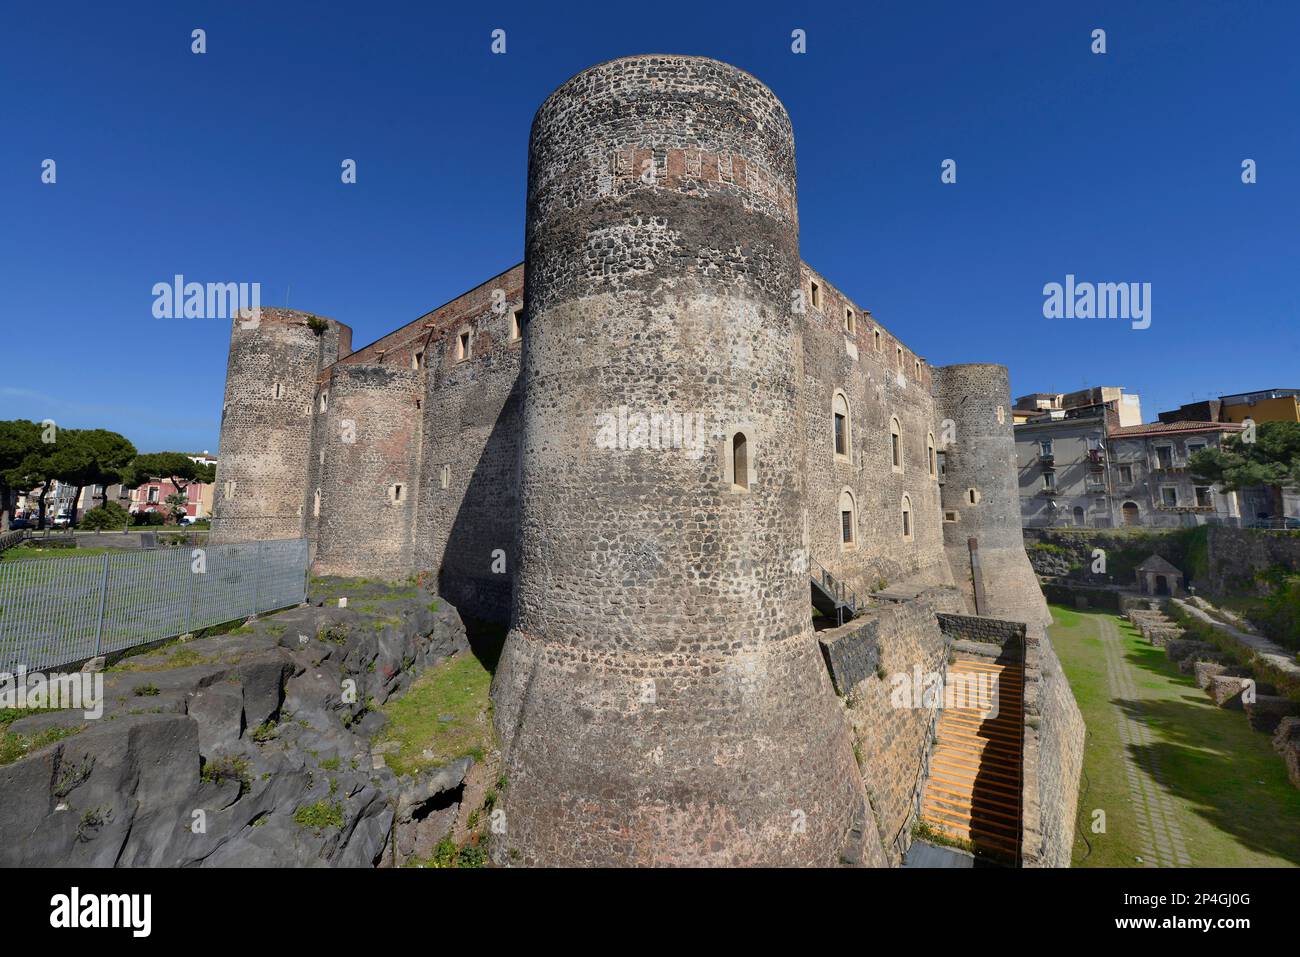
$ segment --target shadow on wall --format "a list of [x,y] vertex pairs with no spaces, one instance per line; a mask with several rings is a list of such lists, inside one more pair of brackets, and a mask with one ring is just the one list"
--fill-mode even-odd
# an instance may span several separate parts
[[[496,417],[450,527],[438,574],[438,592],[465,615],[491,622],[509,622],[511,610],[513,577],[517,558],[516,531],[518,508],[516,463],[522,388],[517,377],[505,402]],[[474,424],[462,421],[462,427]]]

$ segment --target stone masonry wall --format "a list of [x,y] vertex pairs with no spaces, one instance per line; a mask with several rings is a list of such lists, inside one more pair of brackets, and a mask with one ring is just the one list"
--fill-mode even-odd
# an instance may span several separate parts
[[[897,582],[929,568],[936,585],[952,582],[944,555],[938,480],[930,465],[930,447],[937,449],[929,366],[812,269],[803,268],[804,300],[800,361],[805,483],[807,490],[807,545],[810,557],[847,582],[862,597],[881,584]],[[850,422],[848,456],[835,453],[833,404],[838,391],[847,402]],[[857,512],[853,543],[842,542],[841,499],[847,489]],[[891,421],[897,419],[901,431],[902,469],[893,468]],[[910,535],[903,534],[904,495],[910,510]],[[852,314],[853,333],[846,331],[848,312]],[[818,305],[813,306],[812,284],[816,284]]]
[[1085,725],[1065,675],[1048,637],[1034,635],[1031,631],[1027,638],[1024,686],[1025,706],[1024,796],[1022,850],[1023,867],[1069,867],[1076,828],[1077,804],[1085,738]]
[[885,604],[869,609],[862,618],[862,627],[879,650],[879,674],[874,672],[856,685],[844,701],[854,737],[854,749],[882,846],[899,856],[909,841],[908,827],[928,769],[936,712],[907,696],[906,700],[917,707],[899,707],[893,693],[900,687],[913,688],[916,674],[946,673],[948,643],[940,630],[936,613],[961,611],[962,601],[954,589],[937,588],[907,602]]
[[319,515],[315,573],[400,578],[414,571],[413,540],[414,516],[418,501],[417,487],[421,432],[416,401],[423,392],[422,370],[365,364],[340,364],[331,371],[326,412],[318,413],[327,417],[324,464],[319,489]]
[[[508,622],[516,560],[519,408],[519,374],[522,339],[515,337],[514,313],[523,305],[523,268],[518,266],[457,300],[452,315],[432,317],[445,332],[430,345],[426,410],[422,423],[421,504],[417,525],[417,562],[422,569],[436,570],[439,591],[469,616]],[[470,333],[469,358],[459,357],[461,333]]]

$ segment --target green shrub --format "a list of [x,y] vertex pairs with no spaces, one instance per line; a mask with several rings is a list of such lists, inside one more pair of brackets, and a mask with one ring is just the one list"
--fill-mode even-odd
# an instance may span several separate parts
[[341,828],[344,822],[343,807],[341,803],[322,800],[313,804],[300,807],[293,814],[294,821],[303,827],[319,830],[328,827]]
[[122,529],[126,527],[130,517],[126,510],[116,503],[111,501],[86,511],[79,524],[83,529],[92,530],[99,530]]
[[163,513],[158,511],[141,511],[131,515],[131,525],[137,527],[144,527],[161,526],[165,524],[165,517]]

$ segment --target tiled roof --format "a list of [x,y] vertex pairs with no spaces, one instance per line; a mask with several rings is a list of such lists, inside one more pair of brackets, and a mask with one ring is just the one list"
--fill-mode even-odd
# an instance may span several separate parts
[[1126,437],[1153,434],[1206,431],[1240,431],[1244,428],[1241,424],[1222,422],[1188,421],[1176,421],[1174,422],[1157,422],[1125,427],[1115,427],[1109,430],[1109,435],[1113,437]]

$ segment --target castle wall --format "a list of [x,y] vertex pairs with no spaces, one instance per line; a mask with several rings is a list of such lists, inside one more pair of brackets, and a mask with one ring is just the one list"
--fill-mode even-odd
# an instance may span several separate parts
[[[1036,578],[1024,552],[1009,384],[1006,367],[990,364],[964,364],[934,369],[934,389],[941,439],[946,437],[944,479],[941,496],[945,546],[955,582],[962,590],[972,611],[984,616],[1024,622],[1041,631],[1051,619]],[[970,539],[978,542],[978,569],[973,574]]]
[[[355,363],[340,363],[333,368],[323,394],[328,396],[323,413],[317,400],[317,414],[325,416],[324,461],[320,476],[315,567],[316,574],[400,578],[414,571],[413,529],[417,505],[421,430],[419,426],[421,411],[415,402],[423,395],[423,370]],[[312,490],[312,512],[317,511]]]
[[[428,362],[428,389],[422,425],[421,504],[416,530],[418,567],[437,571],[438,590],[465,615],[500,621],[509,621],[516,553],[519,409],[518,384],[522,339],[515,336],[514,313],[523,306],[523,269],[520,265],[457,300],[453,315],[434,317],[443,334],[432,346]],[[459,358],[459,336],[467,330],[471,335],[468,359]]]
[[[814,271],[804,268],[803,283],[807,308],[802,324],[801,407],[806,456],[803,471],[807,494],[807,542],[811,558],[839,576],[863,598],[880,585],[927,573],[936,585],[951,582],[943,547],[938,477],[930,467],[929,444],[937,445],[929,366]],[[842,392],[850,410],[849,455],[835,454],[833,407],[837,390]],[[841,496],[848,489],[857,508],[853,543],[842,541]],[[900,426],[902,469],[893,467],[891,422],[895,418]],[[902,515],[905,494],[910,508],[910,535],[903,534]],[[853,311],[853,333],[846,331],[846,309]],[[813,305],[812,283],[818,286],[817,305]]]
[[[795,369],[798,339],[789,303],[799,281],[793,142],[788,116],[773,94],[741,70],[700,58],[657,56],[617,60],[581,73],[552,94],[535,117],[530,146],[521,466],[520,551],[513,624],[494,683],[495,719],[506,749],[508,833],[492,853],[527,864],[834,864],[863,802],[847,727],[810,628],[807,578],[791,564],[802,537],[804,504]],[[601,414],[622,420],[622,412],[702,415],[712,439],[702,448],[644,446],[600,426]],[[736,488],[727,463],[737,431],[747,440],[746,487]]]
[[347,326],[297,311],[262,307],[259,319],[235,319],[232,326],[210,539],[213,543],[299,537],[303,532],[303,506],[308,490],[315,386],[319,371],[349,351],[351,332]]
[[[853,729],[855,751],[881,845],[886,849],[886,863],[896,864],[910,841],[908,828],[926,779],[937,713],[910,694],[916,676],[946,673],[948,646],[935,614],[961,611],[963,601],[953,588],[935,588],[908,602],[877,605],[843,629],[858,628],[864,632],[862,640],[874,643],[879,651],[879,670],[858,682],[846,697],[847,714]],[[899,707],[893,697],[901,679],[907,682],[909,707]]]
[[1023,828],[1022,835],[1023,867],[1069,867],[1076,829],[1078,795],[1085,740],[1084,721],[1050,640],[1045,636],[1035,636],[1031,631],[1026,638],[1025,684],[1025,726]]

